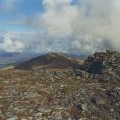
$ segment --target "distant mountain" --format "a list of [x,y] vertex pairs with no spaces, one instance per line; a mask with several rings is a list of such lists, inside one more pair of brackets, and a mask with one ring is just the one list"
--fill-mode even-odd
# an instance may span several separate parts
[[81,65],[78,63],[81,63],[77,61],[79,60],[69,57],[68,57],[62,54],[54,53],[47,53],[49,54],[45,54],[31,59],[16,66],[15,68],[18,69],[25,69],[40,68],[47,68],[45,67],[50,68],[57,68],[72,67],[77,67]]
[[0,52],[0,57],[13,57],[19,54],[20,53],[16,53],[4,52]]
[[17,64],[23,62],[32,58],[36,56],[38,56],[38,54],[32,53],[20,53],[14,52],[10,53],[12,52],[7,52],[1,51],[0,54],[0,68],[2,68],[8,66]]

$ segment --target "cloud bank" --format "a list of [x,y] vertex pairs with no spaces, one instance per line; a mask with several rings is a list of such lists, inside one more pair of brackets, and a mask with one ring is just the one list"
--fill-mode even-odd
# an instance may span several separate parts
[[[99,50],[100,51],[107,49],[118,50],[120,50],[120,17],[120,0],[78,0],[76,5],[73,2],[73,0],[43,0],[42,4],[44,8],[44,12],[39,14],[37,14],[31,18],[28,18],[25,24],[34,28],[41,29],[42,32],[38,33],[24,33],[24,35],[20,32],[19,37],[17,43],[15,43],[18,48],[13,48],[19,51],[20,49],[25,50],[30,49],[34,51],[41,51],[62,52],[88,54],[95,51]],[[8,44],[11,46],[14,44],[10,43]],[[20,42],[18,46],[18,41]]]
[[7,52],[22,52],[22,51],[24,48],[24,44],[17,40],[13,38],[15,36],[10,36],[13,34],[10,35],[9,33],[5,33],[3,36],[2,41],[0,43],[0,48],[6,51]]

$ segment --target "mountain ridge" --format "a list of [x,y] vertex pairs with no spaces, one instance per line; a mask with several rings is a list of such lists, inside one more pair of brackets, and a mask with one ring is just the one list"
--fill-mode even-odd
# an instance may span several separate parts
[[58,53],[48,53],[46,54],[32,58],[33,59],[27,60],[27,61],[20,64],[15,67],[15,69],[30,69],[37,66],[43,66],[43,67],[45,66],[54,68],[55,67],[61,68],[66,67],[73,67],[78,66],[81,64],[79,63],[78,63],[77,59],[66,56],[64,54]]

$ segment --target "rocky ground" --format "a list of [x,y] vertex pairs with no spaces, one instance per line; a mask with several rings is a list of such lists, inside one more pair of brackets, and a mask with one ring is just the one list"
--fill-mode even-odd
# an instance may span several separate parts
[[90,75],[86,72],[82,70],[73,70],[72,68],[52,69],[48,69],[44,68],[29,70],[19,70],[11,69],[1,70],[0,73],[0,120],[120,120],[120,74],[119,63],[116,67],[109,67],[104,72],[102,76],[98,76],[93,80]]

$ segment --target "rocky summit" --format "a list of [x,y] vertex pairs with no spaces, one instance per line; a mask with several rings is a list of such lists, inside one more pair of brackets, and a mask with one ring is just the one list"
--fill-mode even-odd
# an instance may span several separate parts
[[[11,67],[0,70],[0,120],[120,120],[120,53],[115,51],[107,51],[105,52],[97,52],[83,61],[65,57],[61,56],[62,55],[54,54],[44,55],[40,57],[34,58],[30,60],[20,64],[15,67]],[[97,59],[98,64],[101,57],[102,57],[102,73],[95,74],[94,79],[92,74],[96,73],[95,70],[89,73],[88,69],[93,65],[95,69],[95,64],[93,64]],[[91,63],[91,58],[95,59],[95,61]]]

